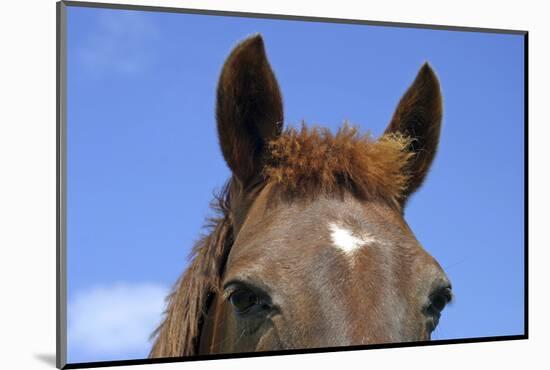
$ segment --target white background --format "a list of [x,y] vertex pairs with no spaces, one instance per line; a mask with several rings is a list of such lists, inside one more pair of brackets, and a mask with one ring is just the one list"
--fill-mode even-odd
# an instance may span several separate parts
[[[1,304],[0,327],[1,369],[38,369],[54,367],[55,341],[55,141],[56,134],[55,117],[55,0],[50,0],[4,1],[1,12],[0,75],[0,257]],[[332,2],[287,0],[268,1],[238,0],[221,2],[213,0],[192,1],[110,0],[112,2],[194,8],[433,24],[529,30],[529,131],[530,183],[529,187],[530,339],[521,341],[333,353],[170,364],[126,367],[133,369],[226,369],[238,367],[242,369],[301,367],[340,368],[344,366],[362,368],[386,368],[403,367],[415,369],[446,368],[539,368],[547,365],[548,335],[550,310],[547,287],[549,247],[544,210],[548,207],[548,145],[550,121],[548,116],[550,47],[548,12],[543,1],[406,1],[361,1],[341,0]]]

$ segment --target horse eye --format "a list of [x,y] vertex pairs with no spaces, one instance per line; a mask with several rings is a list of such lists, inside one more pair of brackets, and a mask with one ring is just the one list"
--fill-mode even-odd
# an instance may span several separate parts
[[234,307],[237,313],[244,313],[254,306],[258,304],[259,300],[257,296],[253,292],[249,290],[242,289],[234,292],[230,295],[229,299],[231,303]]
[[444,308],[446,305],[446,301],[444,297],[442,296],[437,296],[432,300],[431,304],[432,310],[436,311],[437,312],[441,312]]
[[435,316],[439,316],[445,307],[452,299],[452,294],[450,288],[444,288],[432,294],[427,310],[429,314]]

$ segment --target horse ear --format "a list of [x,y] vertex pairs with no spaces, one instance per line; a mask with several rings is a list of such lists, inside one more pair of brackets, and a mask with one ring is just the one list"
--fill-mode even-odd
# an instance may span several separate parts
[[406,169],[410,178],[402,201],[403,205],[409,196],[420,187],[428,172],[437,150],[440,134],[442,114],[442,98],[438,79],[430,66],[426,62],[421,68],[412,84],[401,99],[385,132],[386,133],[400,133],[412,139],[409,149],[414,155]]
[[224,64],[218,84],[217,93],[217,105],[216,110],[218,134],[223,155],[228,165],[237,179],[245,186],[261,172],[265,156],[266,143],[280,135],[282,130],[283,116],[282,100],[277,81],[267,59],[262,38],[259,34],[245,40],[235,47]]

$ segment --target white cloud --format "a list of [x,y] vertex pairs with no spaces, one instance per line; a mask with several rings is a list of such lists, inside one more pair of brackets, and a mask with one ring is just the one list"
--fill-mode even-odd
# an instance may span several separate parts
[[152,21],[140,12],[134,11],[121,11],[120,10],[99,13],[96,24],[88,30],[88,33],[81,45],[76,46],[79,60],[91,71],[96,72],[109,71],[127,73],[135,73],[144,70],[152,61],[151,48],[152,42],[158,39],[159,30]]
[[167,288],[161,285],[149,283],[133,284],[119,283],[112,286],[97,287],[86,291],[77,292],[68,305],[68,353],[70,362],[78,362],[112,360],[121,360],[135,358],[145,358],[148,354],[151,344],[148,337],[160,322],[165,305],[164,300],[168,292]]

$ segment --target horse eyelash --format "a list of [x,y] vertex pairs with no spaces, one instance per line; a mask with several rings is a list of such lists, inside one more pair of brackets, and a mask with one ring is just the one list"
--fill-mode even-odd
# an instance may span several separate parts
[[225,300],[229,300],[232,294],[239,290],[238,287],[230,286],[233,284],[231,284],[227,287],[225,287],[223,292],[222,297]]
[[229,282],[225,284],[224,283],[222,298],[226,300],[230,298],[232,294],[242,289],[249,289],[253,291],[252,289],[248,288],[248,284],[238,280],[233,280]]

